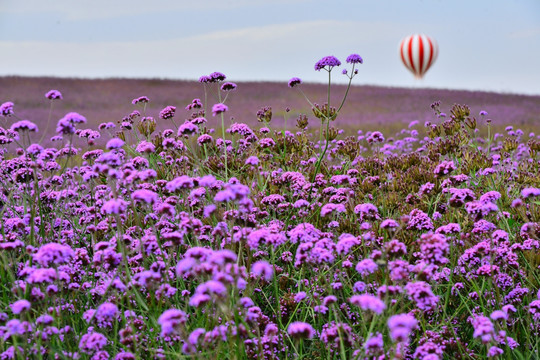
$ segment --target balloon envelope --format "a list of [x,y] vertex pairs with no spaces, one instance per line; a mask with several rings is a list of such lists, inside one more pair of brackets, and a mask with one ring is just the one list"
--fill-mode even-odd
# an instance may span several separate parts
[[405,38],[400,42],[399,51],[401,59],[405,66],[418,78],[422,78],[435,61],[438,55],[438,46],[435,40],[423,34],[415,34]]

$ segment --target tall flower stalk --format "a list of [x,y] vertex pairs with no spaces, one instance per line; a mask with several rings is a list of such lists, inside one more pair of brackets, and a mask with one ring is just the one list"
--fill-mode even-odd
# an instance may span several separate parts
[[[346,62],[352,65],[350,75],[345,68],[341,73],[349,78],[346,91],[337,109],[331,106],[331,77],[333,69],[341,65],[341,61],[334,56],[328,56],[324,57],[317,62],[314,67],[316,71],[322,70],[327,71],[328,75],[327,100],[326,104],[322,105],[312,103],[301,89],[299,90],[310,105],[315,116],[321,120],[321,125],[319,133],[319,146],[322,146],[322,139],[323,129],[326,124],[325,137],[325,144],[324,148],[319,154],[315,167],[315,171],[312,178],[312,183],[320,170],[322,161],[327,152],[330,139],[330,121],[335,120],[344,105],[351,86],[352,80],[359,72],[355,68],[356,64],[363,64],[363,59],[357,54],[352,54],[346,58]],[[303,82],[300,79],[295,77],[289,81],[289,87],[295,87]]]

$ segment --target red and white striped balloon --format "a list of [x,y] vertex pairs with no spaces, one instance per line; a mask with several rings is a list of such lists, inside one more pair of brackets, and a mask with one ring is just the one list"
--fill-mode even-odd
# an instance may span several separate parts
[[399,46],[399,50],[402,62],[417,78],[422,78],[423,76],[435,61],[438,55],[438,46],[435,40],[423,34],[414,34],[403,39]]

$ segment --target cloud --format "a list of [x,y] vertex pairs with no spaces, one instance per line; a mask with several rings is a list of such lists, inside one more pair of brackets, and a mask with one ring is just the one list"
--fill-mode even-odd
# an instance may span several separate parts
[[[324,55],[334,55],[343,60],[351,53],[358,53],[365,59],[355,84],[375,84],[393,86],[411,86],[413,78],[403,66],[398,58],[397,45],[405,30],[398,24],[386,22],[368,22],[320,20],[242,28],[163,40],[119,42],[108,41],[87,43],[10,41],[0,42],[0,75],[37,75],[84,77],[144,77],[182,79],[196,79],[201,75],[216,71],[224,72],[232,81],[251,80],[272,80],[285,81],[294,75],[306,81],[326,82],[325,73],[313,71],[313,64]],[[507,90],[511,88],[518,92],[538,93],[537,84],[540,79],[535,75],[523,79],[518,76],[519,68],[509,66],[502,73],[498,64],[486,63],[484,58],[500,56],[496,48],[487,49],[483,59],[463,58],[460,52],[444,51],[423,82],[422,86],[495,90],[501,90],[498,84],[503,80]],[[332,78],[343,82],[346,78],[337,73]]]
[[532,27],[534,28],[530,28],[517,31],[510,32],[507,37],[511,39],[526,39],[540,36],[540,27]]
[[[35,14],[52,13],[60,15],[62,20],[73,21],[82,21],[117,18],[129,16],[157,14],[167,12],[189,13],[200,15],[204,12],[228,9],[246,9],[268,4],[267,0],[205,0],[201,1],[167,0],[155,0],[151,1],[143,0],[77,0],[76,4],[71,0],[57,0],[53,1],[33,0],[4,0],[0,5],[0,12],[5,16],[12,14]],[[310,0],[273,0],[273,4],[278,5],[306,2]]]

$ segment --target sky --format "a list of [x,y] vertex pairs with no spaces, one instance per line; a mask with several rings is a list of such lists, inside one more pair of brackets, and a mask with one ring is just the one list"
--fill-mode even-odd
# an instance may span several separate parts
[[[295,75],[308,82],[327,82],[327,74],[314,70],[314,65],[322,56],[333,55],[344,61],[350,53],[360,54],[365,59],[353,84],[475,90],[540,95],[540,0],[339,0],[329,1],[307,0],[74,0],[0,0],[0,75],[50,76],[90,78],[120,77],[137,78],[197,79],[202,75],[217,71],[225,73],[230,81],[286,81]],[[401,62],[398,52],[400,39],[415,33],[423,33],[435,39],[439,47],[439,57],[422,80],[416,80]],[[335,82],[345,82],[346,78],[336,71]]]

